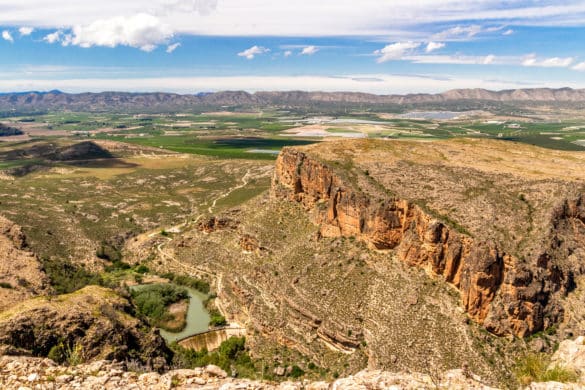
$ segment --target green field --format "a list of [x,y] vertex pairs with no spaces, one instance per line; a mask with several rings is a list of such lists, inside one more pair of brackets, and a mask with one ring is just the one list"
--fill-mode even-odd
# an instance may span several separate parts
[[274,154],[250,152],[257,149],[264,150],[278,150],[285,146],[289,146],[304,145],[313,143],[316,141],[295,140],[279,138],[237,137],[206,140],[199,139],[192,136],[155,136],[146,138],[128,138],[123,141],[141,145],[161,148],[177,152],[210,156],[233,159],[234,158],[249,159],[272,160],[276,158]]
[[249,153],[254,149],[273,151],[289,145],[301,145],[322,140],[317,137],[310,138],[283,133],[293,128],[310,125],[317,120],[333,138],[340,133],[364,133],[370,138],[383,137],[397,139],[444,139],[456,137],[471,137],[494,138],[531,144],[554,149],[579,151],[585,149],[578,141],[585,140],[585,120],[577,119],[550,120],[534,119],[519,115],[517,121],[511,118],[497,122],[477,118],[445,120],[423,120],[384,116],[371,112],[351,112],[338,116],[320,117],[318,112],[310,113],[299,111],[279,111],[268,109],[255,112],[240,112],[153,114],[93,113],[58,112],[41,115],[11,118],[9,124],[37,129],[29,134],[36,139],[54,139],[51,133],[55,130],[55,136],[62,137],[64,132],[74,139],[92,138],[107,139],[160,148],[176,152],[212,156],[220,158],[238,158],[267,160],[274,159],[274,155],[267,153]]

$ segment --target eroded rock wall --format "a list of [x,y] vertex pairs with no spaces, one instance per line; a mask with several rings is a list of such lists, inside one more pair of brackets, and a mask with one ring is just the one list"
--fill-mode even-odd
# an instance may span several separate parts
[[380,250],[393,250],[399,259],[410,265],[423,268],[433,275],[439,275],[459,290],[463,306],[471,318],[495,334],[525,336],[546,328],[562,319],[563,311],[559,299],[573,288],[574,273],[584,272],[580,263],[585,245],[585,196],[561,201],[550,216],[550,230],[533,259],[519,258],[503,250],[498,242],[473,236],[452,221],[445,221],[432,215],[423,205],[391,194],[392,188],[386,189],[373,184],[366,189],[360,188],[360,183],[371,181],[367,173],[354,169],[351,162],[341,166],[324,162],[298,149],[285,148],[277,160],[271,195],[302,203],[309,210],[315,223],[319,224],[322,236],[355,237]]

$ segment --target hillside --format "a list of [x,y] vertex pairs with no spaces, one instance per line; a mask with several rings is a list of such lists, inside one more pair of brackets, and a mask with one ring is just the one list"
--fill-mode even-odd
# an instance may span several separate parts
[[0,111],[16,110],[24,111],[55,110],[94,111],[109,110],[139,110],[178,111],[188,109],[216,108],[225,106],[238,107],[264,106],[311,107],[334,105],[345,107],[359,107],[364,104],[379,106],[433,105],[453,108],[453,103],[457,103],[464,107],[481,107],[481,102],[504,103],[540,103],[548,104],[557,103],[582,105],[585,101],[585,90],[565,88],[559,89],[540,88],[494,91],[479,89],[465,89],[453,90],[438,94],[378,95],[350,92],[305,92],[301,91],[248,93],[243,91],[230,91],[193,95],[184,95],[169,93],[138,93],[112,92],[69,94],[58,91],[0,94]]
[[585,235],[583,155],[497,141],[463,139],[438,142],[365,140],[326,142],[305,147],[285,148],[278,158],[270,197],[264,195],[178,235],[154,251],[155,238],[127,248],[128,254],[137,253],[136,262],[150,254],[153,268],[209,277],[215,282],[219,305],[227,318],[247,326],[253,355],[286,359],[278,345],[287,346],[318,366],[343,375],[365,368],[394,370],[454,369],[465,364],[492,384],[511,382],[511,372],[517,358],[532,347],[551,352],[555,342],[584,331],[581,298]]
[[24,235],[20,226],[5,218],[0,215],[0,312],[15,303],[37,295],[50,293],[49,281],[38,258],[29,249]]
[[461,140],[447,142],[421,143],[370,141],[327,144],[302,150],[285,149],[277,162],[273,191],[278,196],[298,201],[311,211],[314,221],[320,224],[320,232],[325,237],[353,236],[380,250],[393,250],[404,263],[425,269],[430,275],[440,275],[460,291],[463,305],[470,317],[497,335],[514,334],[522,337],[553,326],[563,319],[562,298],[575,288],[573,281],[585,271],[582,259],[585,252],[585,176],[580,168],[585,158],[582,154],[554,152],[518,145],[511,151],[499,141]]
[[145,322],[132,316],[133,309],[129,301],[111,290],[101,287],[89,286],[73,293],[51,297],[38,297],[23,301],[0,313],[0,355],[17,355],[43,357],[49,357],[58,362],[72,365],[100,359],[115,360],[131,360],[155,370],[166,368],[172,354],[157,331],[148,328]]

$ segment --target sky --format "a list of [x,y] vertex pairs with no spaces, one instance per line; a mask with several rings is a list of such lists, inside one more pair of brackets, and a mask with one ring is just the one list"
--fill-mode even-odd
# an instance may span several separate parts
[[513,0],[504,1],[484,0],[293,0],[0,0],[0,92],[43,91],[57,89],[67,92],[89,92],[112,91],[197,93],[225,90],[276,90],[355,91],[382,94],[437,93],[456,88],[484,88],[493,90],[546,87],[585,88],[585,1]]

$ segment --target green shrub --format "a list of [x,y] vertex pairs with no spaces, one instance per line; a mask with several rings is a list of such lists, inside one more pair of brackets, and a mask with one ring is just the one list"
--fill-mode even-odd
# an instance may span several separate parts
[[76,344],[73,348],[69,346],[62,342],[53,346],[49,351],[47,357],[52,360],[59,364],[64,364],[66,363],[71,366],[75,366],[80,364],[84,362],[83,354],[83,350],[82,345]]
[[557,382],[564,383],[576,382],[579,377],[576,372],[570,369],[557,365],[553,367],[546,370],[539,380],[543,382],[553,381]]
[[217,312],[212,312],[214,313],[210,313],[210,317],[209,326],[214,327],[226,326],[228,324],[226,318]]
[[47,356],[50,359],[54,361],[59,364],[61,364],[65,362],[67,358],[66,351],[64,346],[63,343],[59,343],[51,348]]
[[44,270],[48,276],[54,289],[57,294],[64,294],[76,291],[88,285],[103,285],[103,279],[97,274],[92,273],[86,270],[82,267],[75,266],[68,262],[62,260],[43,258],[41,260]]
[[123,259],[121,253],[118,249],[111,245],[106,243],[102,243],[98,248],[96,252],[96,256],[101,259],[113,262],[114,263],[119,262]]
[[548,355],[541,353],[529,353],[517,362],[515,372],[518,379],[522,384],[527,385],[533,382],[540,382],[555,381],[563,383],[568,382],[573,382],[577,380],[578,376],[574,371],[557,365],[549,369],[550,359]]
[[10,283],[4,282],[0,282],[0,288],[8,289],[12,289],[14,288]]
[[165,273],[160,275],[162,277],[168,279],[174,283],[183,286],[192,288],[201,292],[208,295],[210,291],[210,287],[209,283],[201,279],[200,279],[186,275],[178,275],[171,273]]
[[290,377],[294,378],[298,378],[302,376],[305,372],[298,366],[297,365],[293,365],[292,370],[290,374]]
[[156,324],[169,318],[167,307],[168,306],[181,300],[189,298],[188,291],[184,288],[170,284],[156,284],[141,287],[132,291],[132,296],[139,313],[147,317]]
[[135,272],[141,274],[145,274],[149,272],[150,271],[148,267],[144,265],[140,264],[142,265],[138,265],[135,269]]
[[247,351],[245,345],[245,337],[232,337],[222,343],[216,351],[210,352],[205,349],[199,351],[183,348],[176,342],[171,344],[171,349],[175,352],[174,359],[174,363],[176,366],[188,368],[202,367],[211,364],[217,365],[229,373],[233,366],[240,376],[249,377],[253,377],[256,373],[254,364]]

